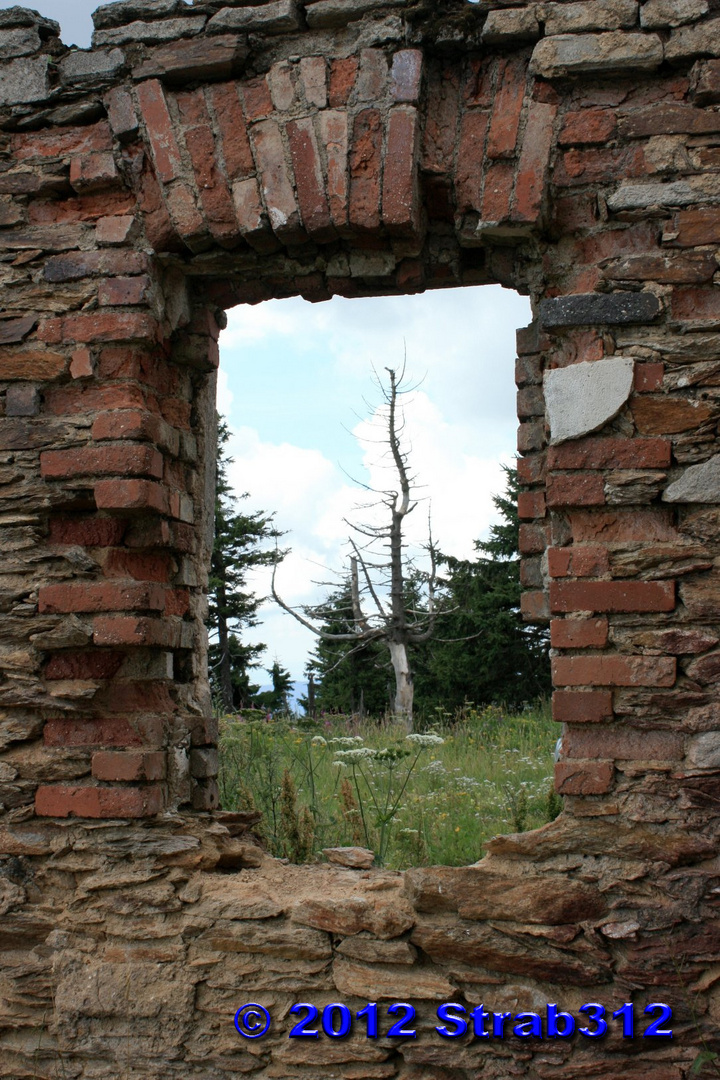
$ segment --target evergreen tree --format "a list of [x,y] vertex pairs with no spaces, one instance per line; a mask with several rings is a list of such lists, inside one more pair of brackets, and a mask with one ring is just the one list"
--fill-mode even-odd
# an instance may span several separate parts
[[255,694],[255,704],[272,712],[288,712],[290,708],[290,696],[294,684],[291,674],[281,666],[277,658],[268,673],[271,677],[272,683],[272,690]]
[[247,588],[247,574],[254,567],[272,564],[276,559],[276,550],[263,550],[262,543],[278,535],[271,525],[272,516],[258,512],[250,514],[239,513],[234,506],[239,499],[232,494],[226,471],[232,459],[223,452],[231,433],[223,419],[219,418],[217,442],[217,471],[215,509],[215,531],[208,591],[208,613],[207,624],[210,636],[209,661],[210,680],[214,695],[224,709],[230,710],[245,705],[259,688],[250,682],[250,670],[257,665],[266,646],[245,644],[239,635],[243,629],[257,625],[257,611],[262,601]]
[[[378,640],[357,642],[321,637],[305,671],[314,681],[314,707],[316,711],[351,713],[362,712],[381,716],[391,705],[393,679],[386,648]],[[351,585],[349,579],[340,589],[330,595],[321,607],[314,609],[312,614],[318,625],[327,635],[341,635],[351,632],[354,624]]]
[[550,691],[550,669],[546,628],[525,625],[520,615],[519,540],[519,522],[517,512],[518,483],[516,469],[506,467],[507,491],[493,500],[502,517],[502,522],[491,527],[489,540],[474,543],[480,557],[476,560],[462,560],[442,555],[440,560],[447,570],[443,576],[442,605],[449,611],[439,622],[438,637],[427,643],[415,657],[417,706],[426,712],[440,706],[451,710],[468,700],[478,705],[496,701],[515,707]]

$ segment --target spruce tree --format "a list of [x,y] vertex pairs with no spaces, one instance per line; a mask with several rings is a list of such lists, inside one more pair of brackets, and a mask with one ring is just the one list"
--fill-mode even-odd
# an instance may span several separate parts
[[236,511],[237,501],[248,497],[246,493],[238,497],[233,494],[227,476],[227,469],[232,460],[224,450],[231,434],[224,420],[219,417],[217,443],[217,472],[215,506],[215,531],[208,591],[209,671],[212,690],[220,706],[227,710],[247,705],[259,687],[250,682],[250,670],[257,666],[266,645],[249,645],[241,640],[242,629],[258,625],[257,611],[263,599],[247,588],[247,575],[254,567],[272,564],[276,558],[275,550],[264,550],[263,543],[278,536],[272,525],[272,516],[261,512],[246,514]]

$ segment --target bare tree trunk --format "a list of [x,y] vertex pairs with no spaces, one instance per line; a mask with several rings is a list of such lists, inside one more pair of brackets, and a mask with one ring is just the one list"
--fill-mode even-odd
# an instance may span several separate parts
[[403,719],[408,733],[413,732],[413,679],[408,658],[407,647],[405,643],[388,641],[389,648],[395,677],[396,690],[394,711],[397,716]]

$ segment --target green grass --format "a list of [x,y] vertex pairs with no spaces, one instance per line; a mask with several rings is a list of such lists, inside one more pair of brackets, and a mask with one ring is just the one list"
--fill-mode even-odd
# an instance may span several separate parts
[[406,738],[404,729],[389,718],[380,721],[345,717],[265,721],[253,713],[221,718],[220,790],[223,809],[261,809],[264,837],[273,855],[301,859],[326,847],[359,844],[375,851],[377,864],[401,869],[413,865],[466,865],[482,858],[484,842],[495,834],[528,830],[553,819],[561,807],[552,787],[553,752],[559,732],[544,704],[510,717],[493,705],[480,710],[468,705],[454,716],[440,712],[427,728],[425,736]]

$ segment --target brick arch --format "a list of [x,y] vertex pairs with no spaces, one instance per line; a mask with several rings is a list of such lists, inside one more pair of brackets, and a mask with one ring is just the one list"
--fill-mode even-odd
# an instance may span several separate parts
[[[232,1075],[242,1052],[208,1016],[227,1007],[227,988],[249,987],[289,1004],[282,963],[292,963],[319,993],[435,997],[489,993],[522,1007],[563,990],[574,1007],[587,986],[613,1008],[628,997],[668,1000],[688,1024],[687,982],[705,990],[696,1015],[717,1015],[710,971],[718,946],[707,920],[717,847],[717,480],[718,244],[718,15],[706,0],[587,3],[410,4],[397,0],[270,0],[266,4],[125,0],[99,9],[93,50],[67,50],[55,24],[21,8],[0,13],[0,238],[5,316],[0,323],[0,498],[7,563],[0,580],[0,804],[0,898],[10,930],[31,958],[9,976],[20,1003],[30,969],[47,979],[30,1006],[11,1006],[11,1029],[32,1031],[32,1047],[11,1033],[5,1075],[39,1075],[47,1010],[56,1017],[43,1063],[69,1056],[87,1078],[121,1057],[98,1044],[136,1007],[138,1060],[188,1076]],[[494,839],[480,867],[415,872],[385,882],[320,868],[252,878],[219,875],[258,861],[238,819],[217,814],[215,729],[204,672],[203,600],[212,502],[212,423],[217,342],[225,308],[282,296],[376,295],[494,281],[530,294],[536,319],[518,334],[517,362],[523,610],[529,620],[551,621],[555,716],[565,732],[556,785],[566,799],[562,818],[536,833]],[[693,1029],[675,1054],[645,1049],[630,1061],[613,1043],[592,1057],[603,1074],[682,1080],[699,1040]],[[416,1051],[371,1060],[367,1074],[415,1077],[451,1067],[468,1077],[481,1059]],[[511,1049],[517,1074],[566,1078],[594,1055],[565,1043],[563,1051],[537,1061]],[[314,1067],[272,1042],[273,1067]],[[267,985],[232,960],[238,951],[270,976]],[[143,926],[119,927],[118,912],[139,912]],[[488,1053],[486,1074],[503,1074],[505,1058]],[[103,954],[86,950],[95,925]]]

